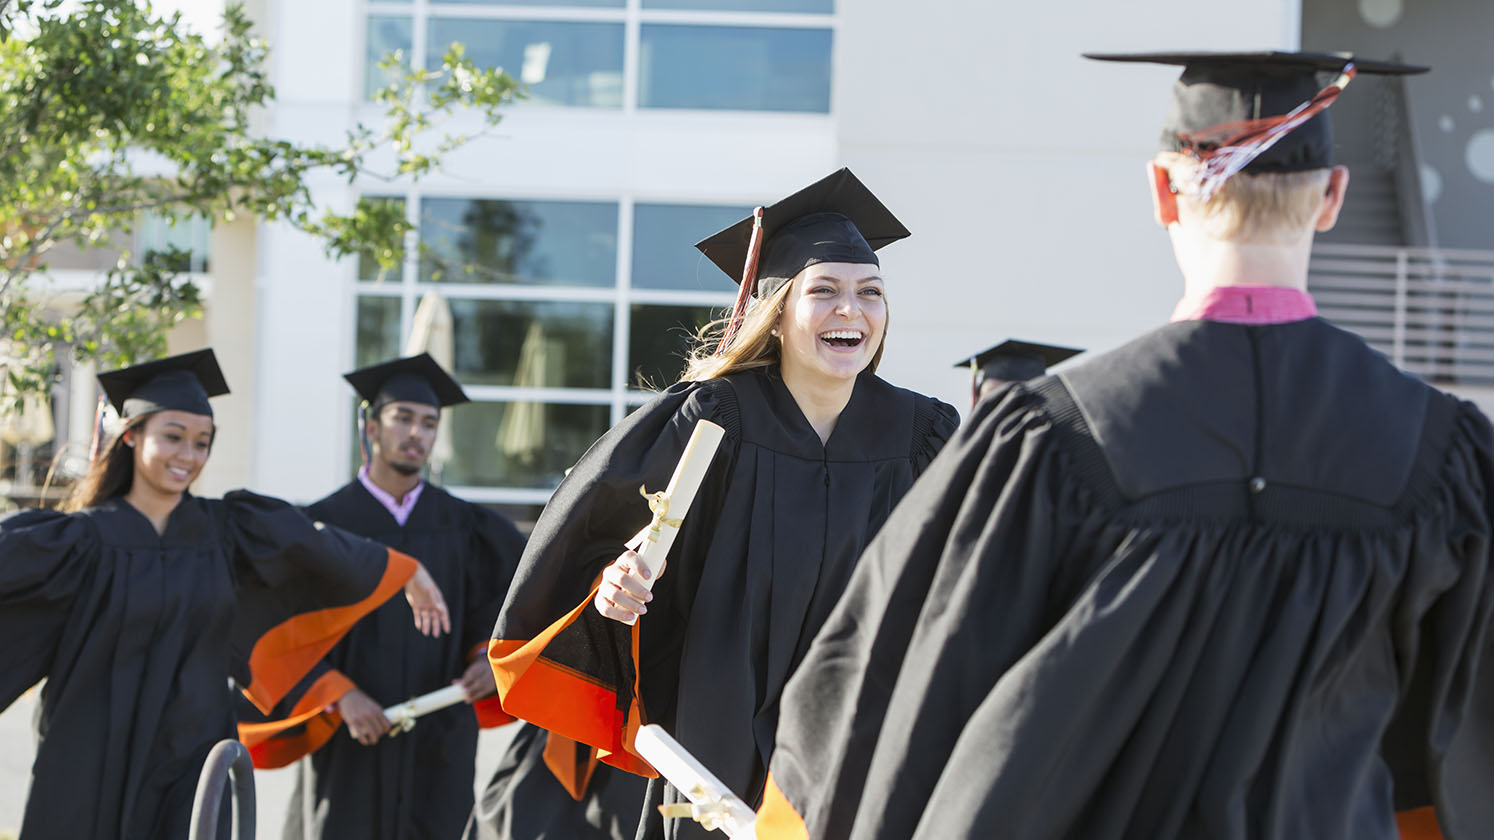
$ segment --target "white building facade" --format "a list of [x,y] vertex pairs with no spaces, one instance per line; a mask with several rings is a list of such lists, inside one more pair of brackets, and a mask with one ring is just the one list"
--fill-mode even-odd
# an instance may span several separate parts
[[473,0],[261,1],[253,11],[269,44],[277,102],[265,130],[298,141],[336,143],[356,121],[378,119],[365,96],[378,79],[377,58],[395,48],[420,66],[459,39],[478,62],[500,65],[529,85],[530,98],[510,108],[500,126],[453,155],[440,173],[417,184],[320,182],[317,199],[342,208],[368,196],[402,202],[423,246],[386,277],[356,260],[330,261],[315,241],[281,224],[221,226],[214,241],[214,286],[205,328],[236,390],[220,410],[222,434],[202,492],[242,486],[297,500],[316,499],[348,479],[356,465],[353,395],[339,377],[352,367],[399,354],[418,300],[430,290],[445,296],[454,321],[455,374],[477,403],[447,413],[456,453],[440,478],[458,494],[480,501],[537,507],[587,445],[649,395],[638,382],[668,383],[677,372],[685,333],[734,296],[733,283],[689,247],[699,238],[843,165],[851,167],[914,232],[881,252],[892,319],[882,375],[965,408],[969,382],[953,361],[1009,336],[1105,350],[1165,320],[1182,286],[1162,232],[1151,220],[1142,167],[1151,154],[1173,73],[1166,68],[1106,66],[1080,59],[1083,50],[1292,48],[1301,14],[1296,0],[1194,5],[1186,16],[1158,0],[1081,0],[1043,5],[964,0],[911,4],[880,0]]

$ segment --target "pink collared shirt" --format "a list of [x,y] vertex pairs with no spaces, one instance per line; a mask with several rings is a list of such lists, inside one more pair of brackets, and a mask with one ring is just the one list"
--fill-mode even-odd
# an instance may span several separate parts
[[1317,316],[1315,301],[1307,292],[1291,288],[1271,286],[1226,286],[1212,288],[1204,294],[1181,299],[1172,314],[1171,321],[1205,320],[1248,325],[1277,324],[1303,320]]
[[406,524],[423,489],[424,481],[419,482],[414,488],[405,495],[402,501],[398,501],[390,494],[375,484],[369,476],[368,466],[364,464],[358,472],[358,479],[374,498],[380,502],[390,513],[401,527]]

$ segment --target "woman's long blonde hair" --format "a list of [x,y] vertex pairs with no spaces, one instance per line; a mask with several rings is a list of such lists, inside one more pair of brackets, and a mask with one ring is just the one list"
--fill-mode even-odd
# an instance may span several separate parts
[[[699,381],[726,376],[736,372],[776,365],[781,361],[780,341],[772,333],[780,320],[788,297],[802,275],[802,271],[793,280],[785,283],[766,298],[750,300],[740,326],[727,347],[718,354],[716,350],[730,323],[730,316],[712,321],[701,328],[696,336],[695,346],[687,358],[680,381]],[[884,352],[887,330],[885,324],[882,339],[867,368],[871,373],[876,371]]]

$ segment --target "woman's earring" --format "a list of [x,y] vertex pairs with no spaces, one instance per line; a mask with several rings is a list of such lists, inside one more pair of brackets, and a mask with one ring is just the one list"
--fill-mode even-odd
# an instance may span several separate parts
[[779,331],[776,327],[771,330],[771,335],[777,337],[775,336],[779,336]]

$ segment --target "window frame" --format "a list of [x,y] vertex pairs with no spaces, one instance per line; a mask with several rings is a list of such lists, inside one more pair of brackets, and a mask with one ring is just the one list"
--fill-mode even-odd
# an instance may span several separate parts
[[[404,200],[406,219],[414,226],[407,236],[401,267],[381,280],[358,280],[356,264],[351,272],[348,343],[345,349],[351,359],[357,352],[356,311],[359,297],[397,298],[400,302],[398,347],[405,346],[419,299],[428,291],[436,291],[448,299],[549,302],[560,301],[607,303],[613,307],[610,384],[607,388],[538,387],[462,384],[473,402],[530,402],[608,406],[609,429],[654,394],[630,386],[629,347],[632,305],[644,304],[730,308],[737,293],[724,278],[719,291],[634,288],[632,281],[635,205],[640,204],[754,206],[762,197],[678,195],[640,192],[604,193],[569,191],[504,191],[489,185],[384,189],[370,184],[361,196]],[[615,202],[617,206],[617,247],[614,284],[606,287],[539,286],[493,283],[420,282],[418,236],[422,201],[426,198],[552,202],[575,201]],[[451,492],[478,503],[543,505],[554,490],[516,487],[450,486]]]
[[[834,80],[840,9],[828,13],[653,9],[643,8],[643,0],[626,0],[622,7],[565,7],[534,5],[474,5],[443,3],[436,0],[364,0],[359,19],[361,49],[355,51],[359,62],[358,85],[353,101],[367,103],[368,99],[362,87],[367,71],[368,20],[370,15],[410,15],[412,23],[411,67],[425,67],[429,20],[432,16],[536,22],[588,22],[624,24],[622,107],[556,105],[521,101],[509,107],[525,110],[562,109],[618,114],[630,117],[639,114],[695,114],[718,119],[724,114],[746,114],[769,118],[825,121],[835,117],[837,104]],[[828,109],[824,112],[772,111],[714,109],[639,108],[641,30],[647,24],[702,25],[700,26],[829,30],[830,37]]]

